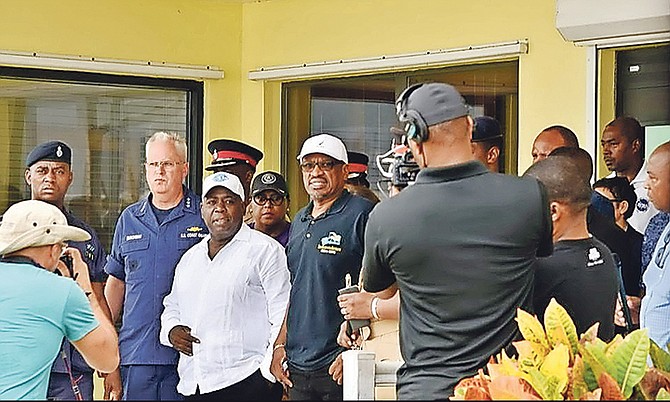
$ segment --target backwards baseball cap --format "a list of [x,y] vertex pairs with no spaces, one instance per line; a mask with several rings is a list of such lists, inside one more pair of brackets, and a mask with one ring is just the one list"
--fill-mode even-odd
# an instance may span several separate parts
[[210,141],[208,145],[208,150],[212,156],[212,164],[204,169],[210,171],[216,170],[221,167],[231,166],[240,163],[244,163],[255,169],[259,161],[263,158],[263,154],[260,150],[239,141],[228,139],[218,139]]
[[47,161],[64,162],[71,165],[71,158],[72,152],[70,147],[62,141],[50,141],[38,145],[31,150],[26,159],[26,166],[30,167],[34,164],[40,161]]
[[474,126],[472,136],[472,142],[476,142],[489,140],[502,137],[501,129],[499,122],[495,119],[491,117],[485,116],[481,116],[474,119]]
[[288,191],[285,179],[281,174],[274,172],[270,171],[266,171],[259,174],[253,180],[251,188],[252,196],[254,196],[257,194],[266,190],[273,190],[277,192],[282,195],[286,195]]
[[38,200],[25,200],[17,203],[8,208],[4,214],[0,226],[0,256],[28,248],[56,244],[67,241],[88,241],[91,237],[86,231],[68,225],[65,215],[54,205]]
[[344,163],[347,164],[348,162],[347,150],[342,140],[330,134],[325,133],[321,134],[315,135],[306,139],[303,144],[300,153],[297,158],[300,163],[305,156],[316,153],[324,154]]
[[206,177],[203,181],[202,199],[204,200],[209,192],[216,187],[223,187],[228,189],[238,196],[243,200],[245,199],[244,189],[239,179],[236,175],[225,172],[217,172]]
[[413,110],[419,113],[425,122],[427,126],[431,126],[465,116],[469,114],[470,109],[465,102],[464,98],[460,94],[453,86],[442,83],[423,83],[413,85],[404,90],[396,102],[397,113],[402,120],[407,110]]

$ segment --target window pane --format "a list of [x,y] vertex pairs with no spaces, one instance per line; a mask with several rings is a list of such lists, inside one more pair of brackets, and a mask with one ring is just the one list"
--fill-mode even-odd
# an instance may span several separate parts
[[[389,150],[391,141],[390,127],[398,124],[395,112],[395,99],[408,84],[431,81],[448,83],[455,86],[463,95],[468,103],[474,107],[474,116],[486,115],[498,119],[504,132],[505,142],[501,157],[504,161],[502,171],[515,174],[517,170],[517,132],[518,60],[506,62],[471,65],[411,72],[384,74],[352,78],[322,80],[287,84],[285,88],[284,141],[288,162],[285,171],[288,177],[301,177],[293,158],[298,154],[301,143],[311,134],[328,132],[342,138],[349,150],[366,153],[369,157],[368,172],[372,190],[382,197],[377,185],[381,177],[374,157]],[[308,201],[300,180],[289,183],[291,194],[291,210],[296,211]]]
[[144,143],[156,131],[173,131],[187,136],[188,91],[182,90],[139,88],[111,85],[77,84],[13,78],[0,78],[0,143],[6,144],[1,152],[6,163],[2,168],[7,173],[0,186],[0,206],[3,210],[13,203],[30,197],[30,191],[24,180],[25,157],[36,144],[51,140],[62,140],[73,149],[72,169],[75,177],[66,197],[66,205],[79,217],[91,225],[97,232],[103,244],[109,249],[117,217],[123,209],[146,194],[148,190],[144,176]]

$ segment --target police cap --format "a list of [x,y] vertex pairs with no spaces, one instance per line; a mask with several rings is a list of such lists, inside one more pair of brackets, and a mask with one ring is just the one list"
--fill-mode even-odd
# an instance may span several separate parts
[[64,162],[71,165],[71,158],[72,152],[70,147],[62,141],[50,141],[38,145],[30,151],[26,159],[26,166],[30,167],[34,164],[40,161],[45,161]]
[[209,171],[214,170],[220,167],[231,166],[240,163],[244,163],[255,169],[257,164],[263,157],[263,153],[259,150],[242,142],[230,139],[214,139],[208,145],[208,150],[212,156],[212,164],[204,168]]

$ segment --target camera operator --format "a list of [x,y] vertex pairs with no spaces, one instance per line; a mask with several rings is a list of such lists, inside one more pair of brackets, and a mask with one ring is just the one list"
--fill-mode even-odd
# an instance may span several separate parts
[[[444,83],[423,83],[408,87],[396,101],[398,119],[404,123],[409,147],[420,170],[413,184],[396,196],[381,203],[371,212],[365,234],[365,249],[362,272],[364,289],[383,299],[392,298],[400,287],[400,344],[404,363],[398,371],[397,399],[447,399],[459,380],[472,375],[485,366],[490,356],[499,352],[518,337],[518,328],[515,318],[517,308],[531,308],[534,256],[550,254],[552,249],[551,224],[546,195],[540,183],[532,178],[522,178],[492,173],[472,155],[470,142],[473,125],[468,106],[455,88]],[[491,202],[491,194],[495,194],[495,202]]]
[[[0,399],[46,399],[51,366],[58,354],[62,341],[65,336],[83,356],[87,364],[102,372],[112,372],[119,364],[118,342],[115,329],[105,315],[93,294],[87,266],[78,250],[67,246],[66,241],[85,241],[91,238],[86,231],[68,225],[65,215],[55,206],[41,201],[29,200],[12,205],[4,214],[0,228],[0,267],[2,272],[0,314]],[[61,277],[53,274],[63,253],[73,259],[73,279]]]

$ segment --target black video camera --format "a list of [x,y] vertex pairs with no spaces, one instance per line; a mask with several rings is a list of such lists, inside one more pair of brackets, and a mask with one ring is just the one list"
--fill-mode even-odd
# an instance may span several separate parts
[[391,178],[391,182],[394,186],[405,187],[415,182],[419,169],[418,165],[414,160],[412,153],[408,150],[398,157],[396,156],[392,165],[393,173]]

